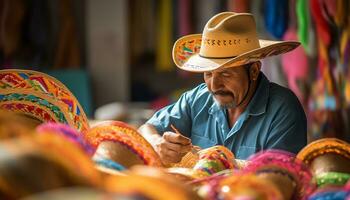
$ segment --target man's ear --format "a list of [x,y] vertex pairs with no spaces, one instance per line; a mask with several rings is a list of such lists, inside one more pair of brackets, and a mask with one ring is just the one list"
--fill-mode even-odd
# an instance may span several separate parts
[[261,63],[262,62],[258,61],[254,63],[253,63],[250,68],[250,76],[253,81],[256,81],[258,78],[260,71],[261,67]]

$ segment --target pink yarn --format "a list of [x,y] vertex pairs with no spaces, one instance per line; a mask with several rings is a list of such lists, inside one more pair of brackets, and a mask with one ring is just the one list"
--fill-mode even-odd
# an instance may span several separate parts
[[68,140],[72,142],[80,148],[86,153],[91,156],[95,151],[95,149],[90,145],[85,140],[83,136],[80,132],[66,124],[56,123],[46,123],[39,125],[36,129],[37,133],[40,134],[47,134],[49,133],[59,135]]
[[[299,46],[299,47],[292,51],[282,55],[282,60],[281,60],[283,68],[283,72],[284,71],[288,81],[289,87],[292,91],[296,94],[300,101],[304,102],[304,98],[302,93],[299,88],[297,82],[299,80],[303,81],[307,80],[309,71],[308,62],[307,56],[302,46]],[[284,36],[284,40],[298,40],[297,32],[294,28],[290,28],[285,34]]]

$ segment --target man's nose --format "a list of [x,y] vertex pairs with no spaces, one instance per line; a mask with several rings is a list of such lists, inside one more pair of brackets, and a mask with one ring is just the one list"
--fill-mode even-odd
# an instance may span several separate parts
[[221,82],[220,78],[216,75],[213,74],[212,77],[211,82],[212,90],[215,91],[216,91],[221,88],[222,85]]

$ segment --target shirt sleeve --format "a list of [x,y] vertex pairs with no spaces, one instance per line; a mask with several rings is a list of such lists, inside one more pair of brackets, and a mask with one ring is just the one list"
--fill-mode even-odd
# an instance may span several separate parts
[[193,91],[193,90],[183,94],[175,103],[165,107],[156,112],[146,123],[152,124],[156,129],[157,129],[158,133],[162,135],[165,131],[169,131],[172,130],[170,127],[171,124],[175,126],[182,134],[188,137],[190,134],[191,126],[192,122],[191,117],[191,99]]
[[277,110],[276,114],[273,119],[271,123],[269,134],[266,147],[268,149],[276,149],[285,150],[297,154],[307,143],[307,122],[304,110],[303,109],[299,102],[295,99],[296,101],[291,104],[293,105],[283,102]]

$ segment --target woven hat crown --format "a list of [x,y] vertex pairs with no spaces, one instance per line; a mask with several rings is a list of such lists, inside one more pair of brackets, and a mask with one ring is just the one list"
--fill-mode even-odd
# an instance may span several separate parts
[[203,32],[202,36],[202,41],[199,55],[203,57],[212,58],[231,58],[260,47],[259,41],[256,29],[256,24],[254,19],[252,15],[247,13],[242,13],[238,14],[231,12],[225,12],[217,15],[210,19],[205,26]]

